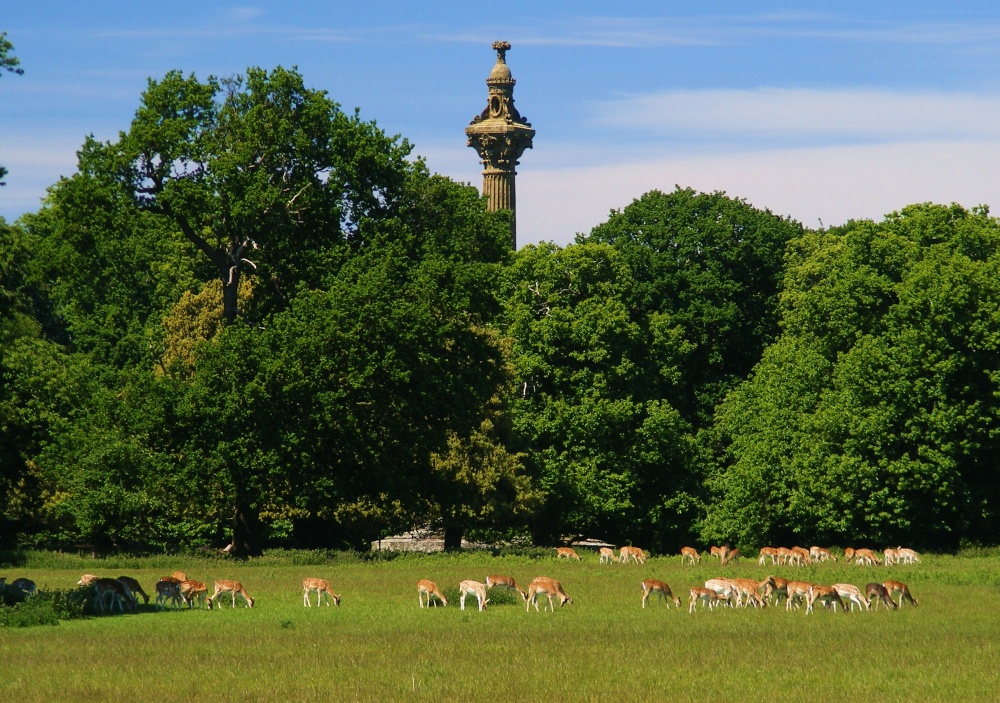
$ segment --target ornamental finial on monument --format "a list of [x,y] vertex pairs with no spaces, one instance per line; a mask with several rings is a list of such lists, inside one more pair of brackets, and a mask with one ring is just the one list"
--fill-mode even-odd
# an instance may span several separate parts
[[506,63],[505,58],[506,51],[507,51],[511,48],[511,44],[507,41],[496,41],[492,44],[492,48],[497,51],[498,56],[497,57],[498,63]]

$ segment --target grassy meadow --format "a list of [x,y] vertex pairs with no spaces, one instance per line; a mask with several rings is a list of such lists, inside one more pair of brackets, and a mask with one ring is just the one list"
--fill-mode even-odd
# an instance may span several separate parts
[[[19,701],[296,701],[454,701],[462,699],[577,701],[771,701],[778,697],[812,702],[996,701],[1000,684],[1000,566],[999,556],[923,556],[920,564],[884,568],[825,563],[805,568],[759,566],[752,560],[724,567],[706,557],[698,566],[682,566],[678,557],[649,559],[644,565],[600,565],[594,553],[577,563],[546,556],[408,555],[387,561],[367,561],[348,554],[326,560],[288,553],[245,562],[191,557],[93,560],[59,555],[29,555],[25,563],[0,569],[0,576],[32,578],[40,588],[72,588],[83,573],[135,576],[152,596],[155,580],[177,568],[210,585],[217,578],[239,579],[257,602],[253,610],[223,602],[222,610],[156,611],[151,605],[134,614],[90,617],[49,626],[0,629],[0,699]],[[688,615],[687,589],[717,575],[763,578],[769,573],[820,583],[849,582],[859,586],[893,577],[908,584],[921,605],[890,612],[840,613],[720,608]],[[457,586],[462,579],[484,580],[489,573],[513,575],[524,588],[537,575],[559,578],[574,602],[554,612],[526,613],[522,603],[498,595],[483,614],[467,601],[465,613],[458,609]],[[303,608],[301,579],[312,576],[328,579],[343,599],[340,607]],[[680,610],[657,603],[642,610],[640,581],[648,577],[667,581],[683,602]],[[415,582],[422,577],[434,580],[450,598],[447,608],[418,609]]]

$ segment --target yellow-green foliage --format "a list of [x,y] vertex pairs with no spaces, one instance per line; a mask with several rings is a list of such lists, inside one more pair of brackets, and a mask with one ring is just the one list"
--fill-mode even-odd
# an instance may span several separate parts
[[[174,374],[185,377],[193,371],[195,363],[195,349],[200,344],[215,339],[221,330],[223,321],[222,293],[222,282],[218,279],[211,279],[196,293],[187,291],[163,318],[163,352],[155,372],[159,374]],[[252,278],[245,277],[240,280],[238,294],[239,305],[242,310],[248,304],[253,288]]]

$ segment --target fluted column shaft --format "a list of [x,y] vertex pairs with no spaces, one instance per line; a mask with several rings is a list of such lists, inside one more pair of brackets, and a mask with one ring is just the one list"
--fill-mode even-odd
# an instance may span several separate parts
[[488,169],[483,171],[483,193],[488,199],[488,209],[492,211],[507,210],[511,211],[511,226],[512,248],[516,248],[516,206],[515,173],[511,171]]

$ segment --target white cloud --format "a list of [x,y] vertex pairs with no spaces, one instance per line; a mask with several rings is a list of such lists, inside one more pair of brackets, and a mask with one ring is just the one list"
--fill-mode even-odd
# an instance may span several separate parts
[[263,10],[259,8],[249,7],[234,7],[229,12],[231,17],[237,21],[250,21],[264,14]]
[[1000,136],[1000,95],[859,89],[830,90],[763,88],[754,90],[680,90],[624,97],[598,104],[596,120],[599,125],[662,134],[691,133],[774,136],[900,140],[919,138],[975,138]]
[[607,219],[611,208],[621,208],[651,189],[670,191],[677,185],[705,192],[720,190],[733,197],[743,198],[758,208],[793,217],[809,227],[842,224],[850,219],[876,219],[910,204],[921,202],[959,203],[967,207],[995,202],[1000,191],[1000,140],[957,142],[918,142],[767,151],[727,155],[668,157],[575,169],[523,169],[518,177],[518,244],[549,240],[564,245],[572,242],[576,232],[586,232]]
[[76,151],[82,143],[82,139],[61,135],[32,136],[25,134],[17,134],[13,136],[0,135],[0,162],[9,172],[4,180],[8,184],[0,189],[0,216],[11,222],[27,212],[33,212],[39,209],[47,188],[57,182],[60,176],[68,176],[76,172]]

